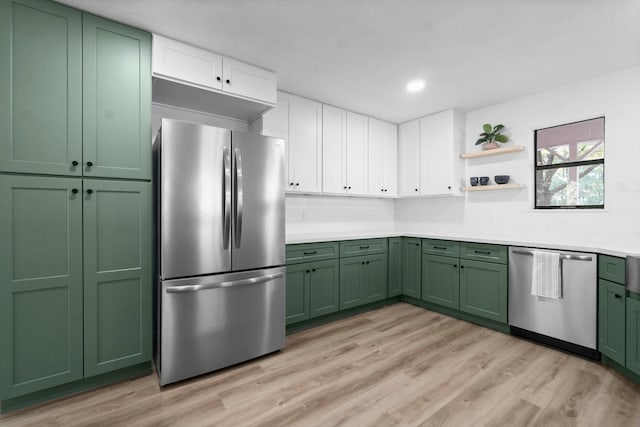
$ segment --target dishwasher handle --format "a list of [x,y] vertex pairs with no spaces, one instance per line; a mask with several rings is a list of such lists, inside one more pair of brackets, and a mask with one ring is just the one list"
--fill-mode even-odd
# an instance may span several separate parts
[[[576,255],[564,253],[560,253],[560,259],[564,260],[583,261],[592,261],[592,256],[586,255]],[[535,251],[515,249],[511,252],[515,254],[529,255],[533,255]]]

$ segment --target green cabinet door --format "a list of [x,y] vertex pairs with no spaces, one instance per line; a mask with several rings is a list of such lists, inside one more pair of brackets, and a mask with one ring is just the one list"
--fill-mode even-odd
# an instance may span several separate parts
[[[38,0],[5,0],[0,2],[0,102],[0,171],[60,175],[81,175],[82,147],[82,20],[80,12],[54,2]],[[78,166],[72,166],[73,161],[78,162]]]
[[362,256],[358,257],[340,258],[340,310],[358,306],[364,304],[364,280],[365,258]]
[[151,296],[152,292],[150,272],[151,250],[151,236],[150,183],[140,182],[84,180],[84,306],[84,373],[86,377],[148,361],[151,357]]
[[151,89],[150,34],[124,25],[88,14],[83,14],[83,43],[82,47],[83,61],[83,172],[85,176],[139,179],[151,179]]
[[340,288],[339,281],[339,259],[313,262],[309,264],[310,270],[308,282],[309,314],[309,318],[312,318],[335,312],[339,310],[339,292]]
[[626,298],[626,361],[625,366],[634,373],[640,375],[640,301],[632,298]]
[[365,292],[364,299],[366,303],[382,300],[387,298],[388,292],[388,254],[378,254],[365,256],[365,265],[364,288]]
[[391,297],[402,294],[403,263],[403,246],[401,237],[389,238],[388,263],[388,296]]
[[310,272],[310,268],[309,263],[302,263],[300,264],[288,265],[286,268],[286,324],[289,324],[308,319],[309,315],[308,276]]
[[598,350],[606,356],[622,365],[625,365],[625,342],[626,338],[625,329],[626,324],[625,309],[625,287],[603,279],[599,280],[598,301]]
[[11,398],[80,379],[83,375],[82,344],[83,317],[82,303],[82,180],[75,178],[60,178],[0,175],[0,399]]
[[459,309],[459,259],[450,257],[434,255],[422,254],[422,300],[455,309]]
[[421,298],[421,240],[416,238],[404,238],[403,241],[403,294],[412,297],[417,298]]
[[468,260],[460,260],[460,310],[485,318],[503,323],[507,323],[508,287],[507,265]]

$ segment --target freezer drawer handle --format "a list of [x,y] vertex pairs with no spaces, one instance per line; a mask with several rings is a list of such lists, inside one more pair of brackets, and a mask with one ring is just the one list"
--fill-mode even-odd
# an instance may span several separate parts
[[203,290],[222,288],[227,288],[239,286],[258,284],[270,281],[284,276],[283,272],[272,274],[233,281],[229,281],[194,285],[176,286],[166,287],[166,293],[186,293],[197,292]]
[[[585,261],[592,261],[592,257],[587,255],[574,255],[570,254],[560,253],[560,259],[564,260]],[[515,254],[529,255],[533,255],[533,251],[519,250],[513,250],[512,252]]]

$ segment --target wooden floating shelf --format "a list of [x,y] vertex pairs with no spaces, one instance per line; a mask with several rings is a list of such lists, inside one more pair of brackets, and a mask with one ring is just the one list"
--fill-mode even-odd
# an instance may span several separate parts
[[499,184],[492,185],[488,185],[468,186],[463,188],[463,191],[469,191],[467,192],[478,191],[485,191],[500,190],[521,189],[526,187],[520,184],[511,183],[513,184],[505,184],[497,185]]
[[511,146],[489,150],[486,150],[475,152],[461,154],[460,157],[464,159],[484,157],[489,156],[518,152],[526,150],[524,146],[516,145]]

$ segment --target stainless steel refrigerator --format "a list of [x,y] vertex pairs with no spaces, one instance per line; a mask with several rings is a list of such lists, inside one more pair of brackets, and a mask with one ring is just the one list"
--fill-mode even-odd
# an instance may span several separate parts
[[284,200],[284,140],[197,124],[164,119],[154,146],[157,263],[157,349],[156,362],[161,386],[228,366],[280,349],[284,345],[285,333]]

